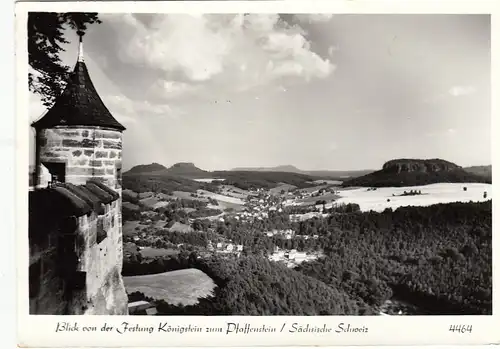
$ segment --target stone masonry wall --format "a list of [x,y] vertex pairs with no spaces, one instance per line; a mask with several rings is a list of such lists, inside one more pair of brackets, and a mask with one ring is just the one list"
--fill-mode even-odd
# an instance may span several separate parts
[[117,186],[116,175],[117,168],[121,169],[122,143],[122,135],[120,131],[108,130],[95,127],[77,128],[63,127],[59,128],[43,129],[39,131],[40,147],[40,162],[53,162],[66,163],[66,182],[72,183],[76,185],[83,184],[89,179],[93,177],[102,178],[109,187],[113,189]]
[[[88,219],[94,216],[84,216],[80,218],[80,233],[84,240],[84,246],[81,252],[80,257],[79,271],[86,271],[86,307],[85,314],[91,314],[100,315],[107,314],[111,315],[118,314],[124,315],[127,314],[127,298],[126,293],[121,275],[122,263],[123,260],[121,226],[118,219],[118,214],[121,210],[121,206],[117,200],[105,206],[105,211],[103,215],[97,216],[93,219]],[[98,241],[98,229],[102,229],[106,232],[106,236],[102,241]],[[75,300],[75,307],[79,301]]]
[[[84,242],[77,252],[79,258],[78,271],[86,272],[85,291],[74,296],[69,307],[70,314],[121,315],[126,315],[128,301],[121,274],[123,257],[121,202],[121,172],[117,174],[117,169],[121,169],[122,143],[122,134],[118,131],[104,129],[96,127],[76,128],[62,127],[39,130],[40,162],[57,162],[66,164],[66,182],[77,185],[84,184],[91,178],[102,178],[106,185],[120,194],[119,199],[105,206],[105,214],[98,216],[94,214],[87,216],[78,217],[78,233]],[[102,241],[98,241],[98,232],[101,228],[107,233]]]
[[[56,238],[39,246],[30,246],[30,314],[60,315],[65,314],[126,315],[128,300],[121,275],[122,261],[122,236],[117,217],[121,206],[115,201],[105,206],[104,215],[97,215],[93,212],[78,218],[74,250],[78,259],[74,272],[85,272],[84,287],[76,289],[61,276],[58,272],[61,261],[65,263],[69,256],[57,255],[63,250],[57,244]],[[98,231],[101,227],[106,233],[102,241],[98,242]],[[69,294],[70,298],[65,297],[67,287],[73,288]]]

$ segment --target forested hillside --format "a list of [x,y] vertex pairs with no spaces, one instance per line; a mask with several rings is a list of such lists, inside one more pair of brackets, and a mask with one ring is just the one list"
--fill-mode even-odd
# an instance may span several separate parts
[[[463,203],[443,204],[426,207],[405,207],[380,213],[354,211],[333,212],[329,218],[313,219],[298,223],[287,222],[286,214],[277,214],[253,227],[234,221],[219,223],[214,233],[197,233],[195,242],[178,234],[175,242],[185,242],[201,246],[218,234],[248,247],[241,258],[213,257],[205,260],[196,257],[196,253],[180,262],[173,259],[163,262],[155,262],[155,268],[141,268],[158,272],[195,266],[214,279],[218,287],[214,298],[202,301],[200,305],[186,308],[162,305],[163,313],[266,315],[290,314],[301,315],[328,314],[343,314],[350,315],[375,313],[384,301],[394,297],[416,305],[425,312],[436,314],[492,314],[492,201],[482,203]],[[273,246],[309,251],[323,251],[324,257],[316,261],[304,263],[292,270],[281,264],[268,261],[266,255],[272,252]],[[298,235],[292,239],[276,236],[270,237],[255,232],[291,225]],[[124,270],[131,270],[132,265],[124,265]],[[174,239],[167,234],[165,239]]]

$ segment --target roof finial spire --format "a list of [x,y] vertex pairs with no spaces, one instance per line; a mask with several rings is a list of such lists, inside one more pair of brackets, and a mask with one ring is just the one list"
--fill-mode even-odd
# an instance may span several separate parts
[[78,58],[78,62],[84,62],[83,45],[83,32],[79,31],[77,33],[79,36],[79,41]]

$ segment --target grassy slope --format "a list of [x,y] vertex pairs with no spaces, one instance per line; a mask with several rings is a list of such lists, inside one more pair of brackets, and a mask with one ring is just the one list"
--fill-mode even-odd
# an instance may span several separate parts
[[210,296],[212,294],[215,284],[211,278],[201,271],[197,269],[191,268],[163,273],[159,274],[123,277],[128,294],[137,291],[144,293],[148,297],[165,300],[167,303],[176,305],[180,303],[184,305],[190,305],[198,303],[198,298]]

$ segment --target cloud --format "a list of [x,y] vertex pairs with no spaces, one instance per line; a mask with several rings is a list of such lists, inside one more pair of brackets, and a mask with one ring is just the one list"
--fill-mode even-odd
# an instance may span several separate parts
[[173,108],[168,104],[158,104],[147,101],[142,101],[132,100],[123,95],[106,95],[103,99],[105,103],[112,113],[114,115],[120,115],[122,120],[126,121],[137,120],[138,118],[151,116],[168,117],[174,119],[182,115],[182,110],[178,108]]
[[328,55],[329,57],[333,57],[335,51],[337,51],[340,49],[336,46],[332,45],[333,46],[329,46],[328,51]]
[[160,78],[152,84],[148,90],[148,94],[155,99],[175,99],[181,97],[186,97],[200,89],[200,86],[187,83],[186,82],[169,80]]
[[[271,83],[284,78],[299,79],[306,81],[316,78],[322,79],[330,75],[335,68],[328,58],[324,58],[312,51],[306,32],[299,24],[291,24],[274,14],[189,15],[185,14],[165,15],[152,15],[115,14],[102,16],[115,30],[119,49],[116,55],[122,62],[139,68],[148,68],[158,72],[159,80],[151,86],[151,92],[161,96],[178,96],[200,90],[200,86],[216,86],[220,89],[243,90]],[[309,21],[326,21],[331,15],[298,15],[302,23],[307,17]]]
[[310,23],[317,22],[326,22],[330,20],[333,16],[332,14],[328,14],[322,13],[320,14],[297,14],[296,13],[295,18],[302,22]]
[[450,88],[448,92],[451,96],[456,97],[468,95],[472,94],[476,92],[476,88],[473,86],[454,86]]

